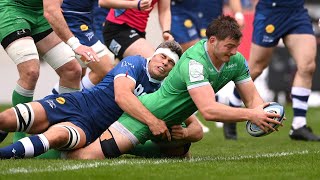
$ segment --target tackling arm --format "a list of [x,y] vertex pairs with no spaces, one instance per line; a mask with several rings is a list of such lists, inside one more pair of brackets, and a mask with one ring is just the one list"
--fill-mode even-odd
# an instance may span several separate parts
[[171,140],[171,136],[165,122],[155,117],[139,100],[133,93],[135,87],[135,83],[130,79],[126,77],[119,77],[115,79],[114,84],[115,100],[121,109],[148,126],[151,131],[155,136],[162,135],[167,137],[169,141]]

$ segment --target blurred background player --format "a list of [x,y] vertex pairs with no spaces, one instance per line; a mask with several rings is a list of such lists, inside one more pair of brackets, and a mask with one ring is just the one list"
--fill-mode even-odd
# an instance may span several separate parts
[[[0,13],[1,17],[0,40],[3,47],[8,55],[17,66],[19,77],[17,84],[13,92],[12,99],[12,104],[15,105],[32,101],[37,81],[39,77],[39,71],[40,65],[39,61],[40,57],[45,61],[56,71],[60,78],[60,82],[59,91],[62,93],[76,91],[80,90],[79,89],[81,70],[80,65],[76,62],[75,55],[71,48],[61,41],[61,39],[68,43],[78,54],[85,54],[87,59],[91,60],[89,56],[84,52],[90,52],[90,50],[85,47],[81,47],[81,44],[72,44],[67,40],[74,38],[71,34],[66,33],[66,29],[55,28],[58,23],[60,27],[64,23],[58,18],[59,14],[55,14],[51,16],[51,4],[56,1],[47,1],[33,0],[28,1],[18,0],[5,0],[0,2]],[[57,23],[49,25],[48,21],[51,22],[53,18]],[[52,28],[58,31],[53,33]],[[59,12],[62,16],[61,11]],[[49,12],[45,10],[50,10]]]
[[[296,63],[297,67],[297,71],[294,78],[291,91],[292,104],[294,116],[291,129],[289,133],[290,138],[293,140],[320,141],[320,137],[314,134],[310,128],[306,126],[306,115],[308,108],[308,99],[311,93],[312,79],[316,66],[315,60],[316,52],[316,41],[308,12],[304,7],[304,0],[259,0],[255,10],[254,26],[249,63],[250,73],[253,80],[257,78],[268,65],[270,62],[273,51],[281,38]],[[237,107],[241,106],[240,96],[238,94],[236,90],[230,98],[230,106]],[[227,139],[237,139],[236,128],[234,123],[225,133]]]
[[146,32],[145,32],[149,15],[157,2],[159,18],[160,26],[163,32],[162,36],[164,40],[174,40],[170,33],[171,19],[170,5],[170,1],[166,0],[133,0],[135,1],[127,0],[100,0],[99,3],[100,6],[106,8],[111,8],[107,16],[103,34],[106,46],[108,47],[110,51],[114,53],[116,58],[120,60],[124,57],[132,55],[140,55],[144,57],[150,57],[155,51],[152,45],[145,38]]
[[[209,23],[214,19],[223,14],[224,0],[202,0],[201,2],[197,0],[171,0],[171,32],[176,41],[180,43],[184,51],[186,50],[200,40],[206,37],[206,29]],[[231,10],[234,12],[235,18],[240,26],[244,26],[244,17],[242,13],[242,8],[240,0],[230,0],[229,3]],[[199,121],[203,128],[203,132],[209,132],[209,128],[207,127]],[[215,99],[218,101],[218,94]]]
[[[83,77],[81,81],[81,89],[85,88],[89,89],[101,81],[104,76],[113,68],[114,59],[113,55],[100,40],[102,34],[98,35],[96,34],[95,29],[96,28],[94,22],[98,21],[94,15],[94,11],[97,11],[98,7],[98,0],[92,1],[94,0],[73,1],[75,0],[64,0],[61,7],[62,7],[64,17],[69,27],[72,32],[80,41],[80,43],[90,47],[95,51],[100,60],[99,63],[83,63],[80,59],[78,60],[80,64],[83,69]],[[91,70],[87,75],[85,70],[88,66]],[[105,13],[102,9],[100,13]],[[57,91],[56,87],[54,90]],[[96,17],[100,17],[101,15]],[[102,23],[100,26],[102,27]]]

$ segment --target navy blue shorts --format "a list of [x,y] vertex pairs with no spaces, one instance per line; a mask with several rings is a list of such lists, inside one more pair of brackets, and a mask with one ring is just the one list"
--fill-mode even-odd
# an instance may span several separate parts
[[70,122],[82,129],[85,132],[86,136],[86,144],[90,144],[90,142],[93,142],[98,136],[96,137],[92,131],[94,131],[93,127],[89,124],[94,124],[91,119],[88,113],[84,112],[83,108],[79,106],[79,104],[77,100],[71,95],[67,93],[68,94],[56,95],[50,95],[40,100],[37,100],[43,107],[45,109],[48,120],[51,126],[58,123],[65,122]]
[[199,3],[198,0],[181,1],[177,0],[173,0],[171,3],[171,11],[172,19],[171,28],[171,32],[173,36],[178,43],[185,43],[193,40],[198,39],[206,38],[206,34],[205,34],[207,27],[212,20],[217,18],[218,16],[222,14],[222,0],[204,0]]
[[254,26],[252,41],[256,44],[265,47],[273,47],[277,45],[280,39],[290,34],[315,34],[312,28],[311,19],[306,9],[302,7],[292,8],[274,8],[270,7],[266,8],[265,6],[257,6],[255,14],[254,23],[253,28]]
[[100,37],[95,34],[94,29],[93,14],[91,13],[79,13],[67,12],[63,12],[63,14],[68,25],[73,34],[79,39],[81,44],[88,46],[91,46],[98,42]]

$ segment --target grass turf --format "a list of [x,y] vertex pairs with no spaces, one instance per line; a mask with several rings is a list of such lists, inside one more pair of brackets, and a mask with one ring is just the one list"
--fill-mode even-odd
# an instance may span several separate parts
[[[290,107],[286,105],[286,115],[287,119],[284,123],[284,127],[279,127],[280,132],[275,132],[267,136],[256,138],[249,135],[245,129],[245,123],[237,123],[238,137],[238,141],[224,140],[222,129],[216,127],[214,122],[203,122],[210,127],[210,132],[205,134],[204,139],[199,142],[195,143],[191,146],[192,159],[150,159],[128,156],[123,156],[117,159],[97,161],[98,160],[53,160],[35,159],[13,160],[0,160],[0,179],[59,179],[66,178],[89,179],[200,179],[291,179],[319,179],[320,175],[320,149],[320,142],[291,141],[288,135],[292,119],[292,111]],[[308,115],[308,123],[313,129],[315,133],[320,134],[320,123],[317,118],[320,117],[320,108],[310,108]],[[10,143],[12,137],[8,137],[0,146],[2,147]]]

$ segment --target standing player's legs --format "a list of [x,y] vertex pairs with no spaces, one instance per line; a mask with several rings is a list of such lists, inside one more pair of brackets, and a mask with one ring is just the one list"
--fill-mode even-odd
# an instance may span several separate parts
[[[12,105],[14,106],[20,103],[24,103],[29,102],[33,100],[34,91],[39,75],[40,64],[39,63],[39,56],[34,41],[31,37],[30,30],[24,29],[20,31],[27,32],[23,35],[27,35],[24,37],[17,37],[15,32],[9,35],[3,39],[2,44],[9,57],[12,59],[17,66],[19,77],[15,88],[12,94]],[[24,133],[15,133],[14,137],[14,141],[19,139],[25,136]]]
[[297,71],[294,78],[292,87],[291,92],[292,99],[292,103],[294,115],[291,129],[289,134],[291,139],[296,140],[320,141],[320,137],[312,133],[311,129],[306,126],[307,122],[306,118],[306,114],[308,109],[308,99],[311,93],[312,81],[313,74],[315,70],[316,66],[315,60],[316,54],[316,40],[314,35],[310,34],[292,34],[284,37],[284,42],[290,53],[295,61],[297,65]]
[[[70,47],[60,40],[60,38],[53,32],[52,32],[46,36],[42,39],[37,42],[36,44],[40,54],[42,55],[42,59],[48,63],[56,72],[60,77],[58,90],[60,93],[64,93],[78,91],[80,88],[81,68],[76,59],[74,53]],[[55,151],[51,150],[44,155],[40,156],[40,158],[55,158],[60,157],[60,153]]]

